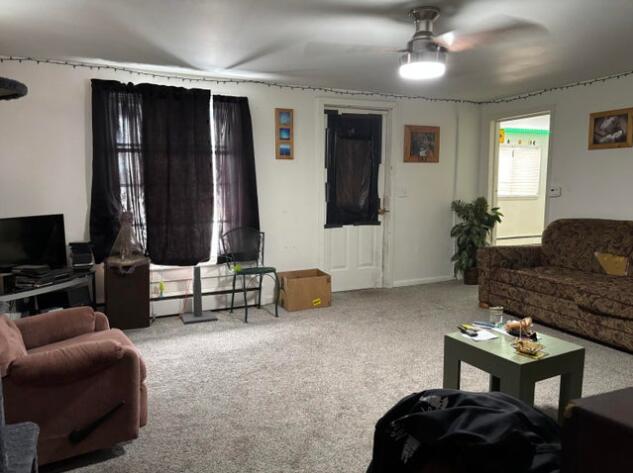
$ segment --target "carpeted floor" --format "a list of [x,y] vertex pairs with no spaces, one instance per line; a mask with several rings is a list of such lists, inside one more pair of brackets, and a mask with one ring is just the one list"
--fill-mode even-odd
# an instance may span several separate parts
[[[332,308],[291,313],[280,310],[279,320],[263,310],[254,310],[248,324],[241,323],[241,311],[233,316],[222,312],[218,322],[184,326],[177,317],[159,320],[148,329],[128,332],[145,357],[148,369],[149,421],[137,440],[107,453],[89,455],[44,471],[118,472],[317,473],[364,472],[370,458],[374,422],[401,397],[415,391],[441,386],[443,334],[454,330],[458,322],[487,319],[487,311],[478,309],[476,289],[452,282],[430,285],[334,294]],[[632,385],[633,355],[560,333],[561,337],[587,347],[584,394],[588,395]],[[558,378],[537,384],[536,405],[549,409],[557,405]],[[465,365],[462,371],[462,389],[487,391],[488,375]],[[555,330],[543,329],[547,333],[557,334]]]

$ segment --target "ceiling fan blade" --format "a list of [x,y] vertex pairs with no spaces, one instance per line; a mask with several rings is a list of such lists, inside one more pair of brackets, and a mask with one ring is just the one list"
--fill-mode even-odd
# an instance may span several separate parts
[[390,54],[402,52],[402,49],[391,47],[385,47],[373,45],[351,44],[328,42],[307,42],[304,49],[304,53],[313,57],[330,55],[369,54]]
[[549,32],[543,25],[525,20],[505,16],[492,19],[486,22],[486,27],[452,31],[440,35],[435,37],[435,41],[447,49],[452,52],[457,52],[467,50],[501,41],[506,41],[522,39],[528,36],[544,35]]
[[364,18],[373,18],[388,19],[411,24],[411,20],[408,14],[413,8],[418,8],[422,5],[427,6],[432,6],[440,8],[443,15],[452,15],[462,8],[468,0],[404,0],[385,2],[386,1],[362,2],[355,0],[330,0],[326,1],[314,2],[314,6],[302,5],[302,8],[310,8],[311,12],[316,15],[323,14],[338,16],[349,16],[356,20]]
[[287,41],[277,41],[258,49],[251,53],[241,58],[229,65],[224,68],[226,70],[230,70],[238,68],[246,64],[250,63],[267,56],[284,51],[290,47]]

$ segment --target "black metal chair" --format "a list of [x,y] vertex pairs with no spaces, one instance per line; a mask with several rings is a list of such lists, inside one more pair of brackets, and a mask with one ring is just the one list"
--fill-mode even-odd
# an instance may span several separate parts
[[[233,277],[230,312],[233,313],[237,277],[242,276],[242,289],[244,300],[244,323],[248,322],[248,309],[247,294],[248,290],[247,277],[251,282],[253,277],[258,278],[258,291],[257,308],[261,307],[262,280],[264,276],[269,276],[274,280],[275,286],[274,292],[275,304],[275,317],[278,317],[279,283],[276,268],[264,266],[264,251],[265,237],[263,232],[249,227],[240,227],[224,233],[220,238],[224,257],[229,270],[233,272]],[[242,266],[242,263],[251,263],[255,266]]]
[[39,433],[39,428],[35,423],[29,422],[25,422],[17,424],[6,425],[4,414],[4,403],[1,378],[0,381],[0,472],[13,473],[37,473],[38,469],[37,456],[37,444]]

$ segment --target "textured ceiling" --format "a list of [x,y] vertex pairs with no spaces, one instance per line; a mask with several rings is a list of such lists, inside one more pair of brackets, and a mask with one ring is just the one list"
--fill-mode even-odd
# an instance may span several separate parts
[[[0,54],[44,58],[99,59],[118,62],[191,69],[207,75],[269,80],[293,84],[476,100],[486,100],[607,75],[633,69],[633,56],[628,48],[633,42],[633,0],[457,0],[409,2],[381,0],[3,0],[0,12]],[[406,15],[410,7],[421,4],[439,5],[443,10],[435,31],[476,28],[503,17],[527,20],[543,27],[538,31],[450,55],[446,77],[428,82],[407,82],[397,75],[398,55],[378,50],[367,53],[366,47],[403,48],[414,30]]]

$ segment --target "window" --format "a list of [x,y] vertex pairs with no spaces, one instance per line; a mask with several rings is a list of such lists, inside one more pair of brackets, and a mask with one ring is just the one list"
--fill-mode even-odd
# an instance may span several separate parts
[[497,195],[501,198],[536,198],[539,194],[541,158],[541,148],[536,146],[511,146],[501,145],[499,148],[499,155],[497,189]]
[[115,151],[118,162],[118,172],[122,210],[133,213],[133,227],[137,241],[145,248],[146,244],[145,202],[144,197],[142,149],[141,140],[141,122],[142,114],[140,97],[131,93],[124,93],[119,96],[115,106],[117,107],[117,124],[115,136]]

